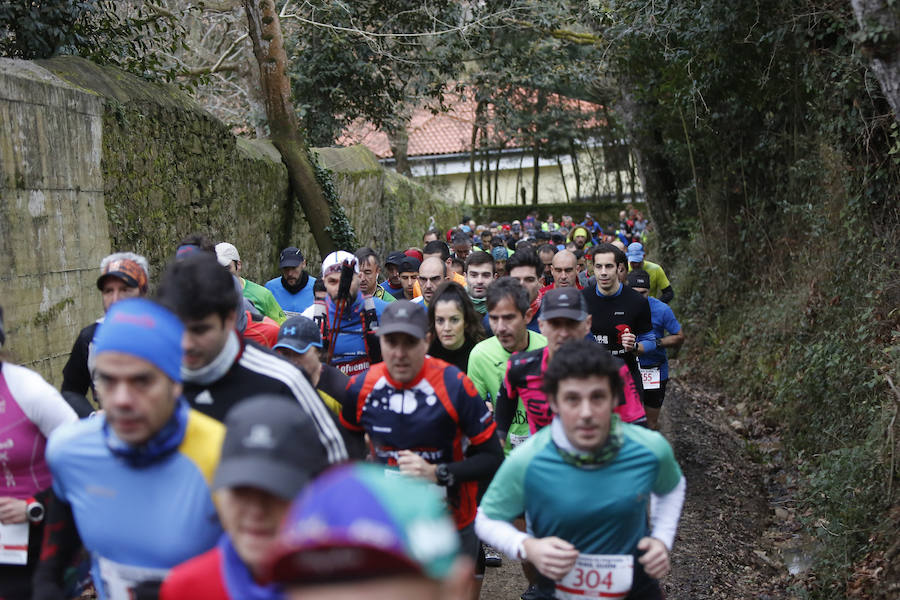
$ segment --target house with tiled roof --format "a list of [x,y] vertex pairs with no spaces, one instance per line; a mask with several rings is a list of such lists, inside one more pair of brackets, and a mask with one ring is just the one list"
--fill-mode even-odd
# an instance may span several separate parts
[[[470,94],[447,97],[445,111],[435,111],[423,106],[414,110],[407,127],[407,156],[411,175],[426,182],[445,198],[470,205],[475,203],[498,204],[531,203],[534,193],[535,172],[538,180],[537,199],[542,204],[595,199],[632,201],[640,197],[636,174],[626,146],[620,143],[605,146],[588,137],[570,145],[575,150],[555,155],[534,157],[534,144],[523,140],[509,139],[502,144],[484,142],[498,137],[490,126],[476,129],[478,104]],[[362,144],[371,150],[385,166],[395,167],[397,163],[387,134],[368,122],[357,122],[350,126],[338,141],[339,145]],[[569,109],[584,112],[586,126],[593,128],[605,126],[600,105],[548,93],[547,102],[565,104]],[[484,104],[482,110],[492,111],[490,104]],[[473,154],[473,138],[477,149]]]

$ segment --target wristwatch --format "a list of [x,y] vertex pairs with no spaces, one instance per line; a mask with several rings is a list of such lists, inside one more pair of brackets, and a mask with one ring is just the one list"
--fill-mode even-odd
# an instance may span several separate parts
[[42,503],[38,502],[35,498],[31,497],[26,500],[26,518],[32,523],[39,523],[44,519],[45,513],[45,509]]
[[455,477],[449,470],[447,464],[439,464],[436,468],[435,475],[438,485],[446,487],[452,487],[455,482]]

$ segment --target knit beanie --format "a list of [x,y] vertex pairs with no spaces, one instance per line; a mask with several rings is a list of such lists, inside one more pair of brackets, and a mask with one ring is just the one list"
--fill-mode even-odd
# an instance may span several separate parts
[[181,365],[183,356],[182,343],[183,325],[175,315],[157,303],[143,298],[131,298],[114,303],[107,313],[104,320],[98,327],[93,342],[96,355],[109,351],[118,352],[138,357],[151,363],[162,371],[175,382],[181,382]]

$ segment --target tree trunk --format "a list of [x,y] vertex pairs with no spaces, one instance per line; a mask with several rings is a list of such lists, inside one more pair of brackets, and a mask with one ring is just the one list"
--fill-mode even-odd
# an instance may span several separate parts
[[531,203],[535,206],[538,202],[539,184],[539,171],[540,145],[538,141],[536,141],[533,150],[533,177],[532,194],[533,194]]
[[564,169],[560,157],[557,153],[556,160],[557,164],[560,174],[562,186],[563,187],[567,203],[571,203],[571,199],[567,187],[565,174]]
[[873,71],[880,84],[882,91],[893,111],[895,119],[900,123],[900,5],[896,2],[891,3],[887,0],[850,0],[864,39],[862,46],[863,54],[870,59]]
[[291,101],[289,78],[286,71],[287,61],[278,14],[273,0],[242,0],[248,19],[249,31],[260,72],[260,82],[272,142],[279,151],[287,168],[291,190],[301,205],[318,248],[322,256],[336,249],[330,233],[332,229],[331,208],[316,177],[314,167],[310,161],[304,132],[300,127]]
[[479,128],[479,114],[484,109],[480,101],[476,108],[476,115],[475,122],[472,127],[470,159],[470,180],[472,185],[473,203],[476,206],[481,204],[481,198],[476,187],[475,174],[475,163],[477,151],[477,136]]
[[574,139],[569,139],[570,153],[572,160],[573,171],[575,180],[575,197],[576,201],[579,201],[581,197],[581,182],[580,163],[579,163],[577,147],[575,144]]
[[494,180],[494,191],[493,196],[495,205],[499,204],[499,177],[500,171],[501,161],[503,154],[503,150],[505,146],[505,142],[500,142],[500,147],[497,156],[494,172],[495,175]]
[[671,239],[670,231],[673,224],[678,190],[674,173],[666,155],[661,133],[656,129],[646,126],[641,120],[641,113],[647,109],[641,106],[629,90],[629,84],[623,77],[619,111],[622,116],[636,162],[649,210],[660,239]]
[[390,149],[395,160],[395,168],[398,173],[408,177],[412,177],[412,172],[408,157],[408,147],[409,141],[408,132],[404,123],[400,123],[398,126],[389,128],[387,132]]

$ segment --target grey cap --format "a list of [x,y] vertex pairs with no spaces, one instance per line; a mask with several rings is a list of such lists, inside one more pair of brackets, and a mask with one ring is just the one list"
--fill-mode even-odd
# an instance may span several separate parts
[[378,335],[382,336],[389,333],[405,333],[419,339],[424,339],[429,328],[427,315],[423,305],[414,303],[407,300],[398,300],[387,305],[379,319]]
[[587,306],[581,291],[574,287],[565,288],[554,288],[545,293],[541,302],[541,310],[539,320],[545,321],[556,318],[566,318],[582,322],[587,316]]
[[319,438],[316,427],[309,416],[293,398],[268,394],[251,397],[240,402],[229,411],[225,420],[226,432],[213,484],[213,490],[229,487],[246,486],[261,489],[286,500],[292,500],[307,483],[328,466],[326,451]]
[[300,316],[295,316],[286,320],[281,326],[279,330],[276,343],[272,349],[282,348],[286,348],[300,354],[305,354],[313,346],[320,348],[324,346],[319,328],[314,321],[306,317]]

